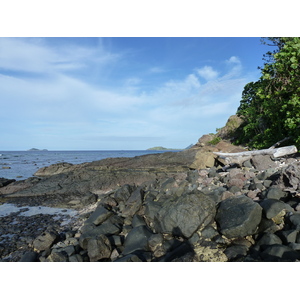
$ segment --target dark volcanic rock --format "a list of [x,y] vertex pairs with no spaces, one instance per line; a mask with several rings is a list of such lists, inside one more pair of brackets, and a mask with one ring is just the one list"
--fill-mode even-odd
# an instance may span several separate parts
[[91,215],[86,222],[87,223],[93,223],[94,225],[98,225],[102,223],[106,220],[112,215],[113,215],[113,212],[107,209],[101,205],[99,205],[96,209]]
[[87,246],[88,255],[90,259],[90,261],[98,261],[103,259],[107,259],[111,256],[112,248],[109,239],[104,235],[102,234],[98,236],[89,240]]
[[[182,236],[188,239],[202,225],[207,225],[213,220],[216,211],[214,199],[200,192],[196,192],[191,194],[187,194],[177,198],[168,198],[154,205],[154,210],[147,209],[145,213],[146,218],[150,219],[154,223],[154,227],[157,232],[166,233],[171,233],[176,236]],[[148,214],[149,210],[150,210],[150,214]]]
[[292,207],[282,201],[274,199],[264,199],[260,204],[262,207],[265,215],[267,219],[271,219],[276,216],[283,210],[287,211],[288,212],[292,212],[294,211]]
[[149,250],[148,241],[152,234],[146,226],[137,226],[139,227],[134,227],[128,234],[125,239],[124,245],[124,249],[122,253],[124,255],[126,255],[140,250],[147,251]]
[[11,183],[16,181],[17,180],[13,179],[0,178],[0,188],[8,185]]
[[300,254],[299,252],[294,250],[287,246],[283,245],[276,245],[276,244],[268,247],[261,253],[261,257],[266,261],[274,262],[279,261],[295,261],[300,259]]
[[245,196],[238,196],[240,197],[229,198],[221,202],[217,212],[216,219],[220,227],[220,232],[228,238],[241,237],[249,235],[254,234],[261,220],[262,214],[262,209],[259,204],[256,203],[251,199]]

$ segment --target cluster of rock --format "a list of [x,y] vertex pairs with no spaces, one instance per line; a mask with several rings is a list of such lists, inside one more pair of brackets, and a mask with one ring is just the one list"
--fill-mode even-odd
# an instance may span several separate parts
[[[176,153],[155,154],[131,158],[108,159],[79,165],[59,164],[42,169],[37,172],[38,177],[16,182],[0,180],[0,201],[31,205],[46,205],[84,209],[85,212],[66,226],[57,226],[49,221],[46,227],[23,240],[26,244],[20,256],[19,261],[81,262],[112,261],[116,262],[173,261],[296,261],[300,260],[300,165],[297,155],[275,159],[268,155],[257,155],[239,165],[225,166],[212,152],[218,150],[238,152],[242,149],[222,141],[215,145],[208,144],[211,137],[205,135],[194,148]],[[2,245],[2,257],[9,254],[8,250]],[[7,219],[7,226],[13,219]]]

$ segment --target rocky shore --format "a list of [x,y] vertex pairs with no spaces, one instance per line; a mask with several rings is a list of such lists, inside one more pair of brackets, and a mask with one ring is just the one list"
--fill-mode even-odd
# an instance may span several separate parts
[[300,261],[300,163],[298,154],[282,158],[274,158],[268,155],[259,155],[238,165],[225,166],[212,152],[216,151],[233,152],[246,151],[222,140],[215,145],[210,144],[211,137],[203,136],[193,148],[175,153],[152,154],[133,158],[115,158],[77,165],[63,163],[40,169],[33,178],[21,181],[0,179],[0,203],[11,203],[21,207],[25,205],[57,207],[78,210],[77,214],[66,221],[66,216],[57,216],[42,214],[26,217],[21,215],[21,210],[0,218],[0,261],[80,262],[112,261],[117,262],[217,262],[238,261],[252,262],[271,261]]

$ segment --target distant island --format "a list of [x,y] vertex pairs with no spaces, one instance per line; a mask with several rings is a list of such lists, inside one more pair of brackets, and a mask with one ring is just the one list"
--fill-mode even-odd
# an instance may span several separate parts
[[189,149],[194,145],[192,144],[187,147],[183,149],[167,148],[160,146],[148,148],[147,150],[154,150],[158,151],[169,150],[182,150]]
[[26,151],[49,151],[46,149],[42,149],[32,148],[28,150]]

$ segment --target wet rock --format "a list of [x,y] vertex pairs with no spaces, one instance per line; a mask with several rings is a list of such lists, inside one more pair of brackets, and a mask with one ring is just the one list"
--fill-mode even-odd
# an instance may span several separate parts
[[245,196],[238,196],[240,197],[229,198],[221,202],[217,212],[216,219],[218,223],[220,228],[220,232],[228,238],[241,237],[247,236],[255,233],[259,224],[261,220],[262,214],[262,209],[259,204],[256,203],[251,199]]

